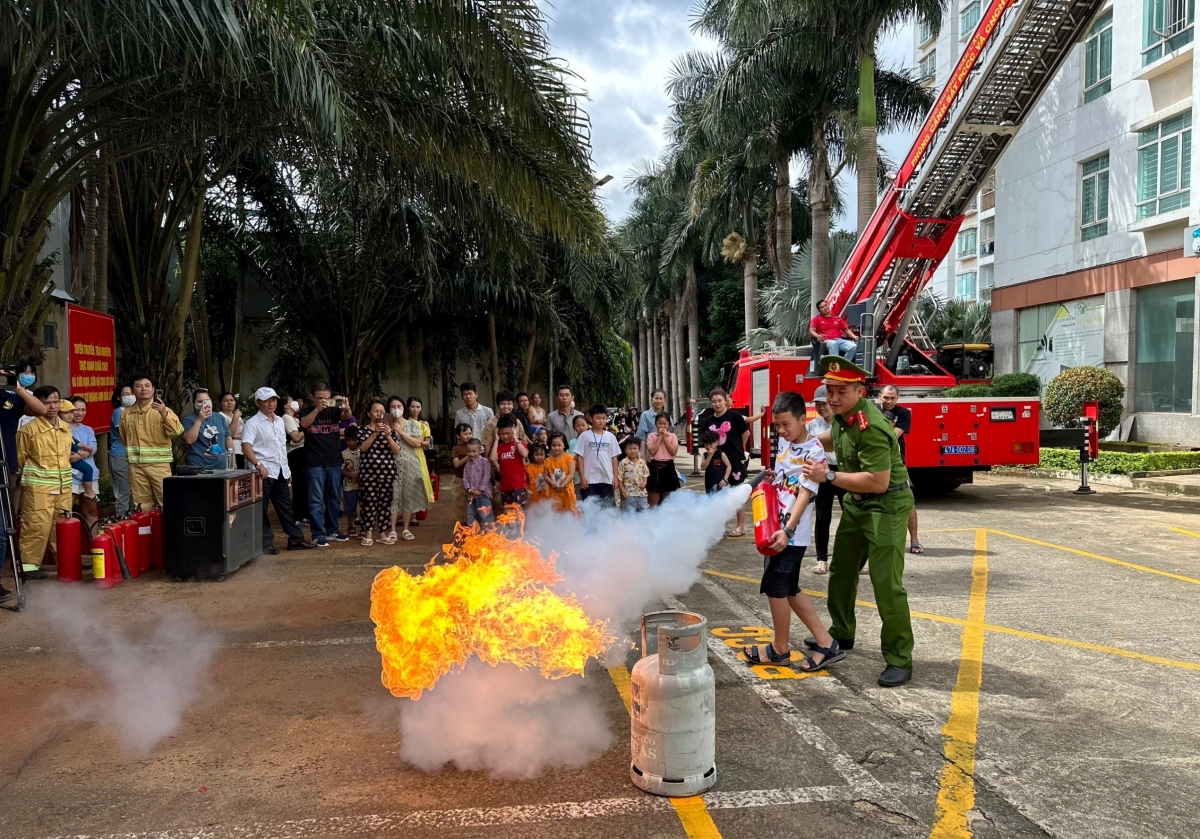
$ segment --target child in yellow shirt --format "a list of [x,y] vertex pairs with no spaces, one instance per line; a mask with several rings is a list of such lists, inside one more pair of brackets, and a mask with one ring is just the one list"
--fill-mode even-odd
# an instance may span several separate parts
[[548,487],[546,497],[553,501],[558,512],[570,512],[578,514],[574,485],[575,465],[575,457],[568,452],[565,437],[561,432],[555,432],[550,435],[550,456],[545,459],[543,471]]
[[529,497],[526,507],[528,507],[550,498],[550,491],[545,469],[546,459],[546,448],[540,443],[534,443],[530,444],[529,451],[530,461],[526,466],[526,487]]

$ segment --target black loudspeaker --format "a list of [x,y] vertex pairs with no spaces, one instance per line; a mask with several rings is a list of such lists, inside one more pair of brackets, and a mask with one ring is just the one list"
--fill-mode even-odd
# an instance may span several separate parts
[[168,477],[164,481],[163,517],[164,521],[164,567],[167,574],[180,578],[193,576],[221,578],[262,553],[262,482],[257,470],[221,470],[197,475]]

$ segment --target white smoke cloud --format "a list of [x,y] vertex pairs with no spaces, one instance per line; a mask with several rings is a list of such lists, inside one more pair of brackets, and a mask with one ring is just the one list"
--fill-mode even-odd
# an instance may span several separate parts
[[164,609],[149,636],[133,640],[118,628],[120,621],[103,613],[92,591],[53,587],[38,598],[38,608],[45,608],[54,631],[80,653],[84,666],[94,670],[99,678],[98,689],[80,695],[66,694],[56,697],[65,711],[76,718],[90,720],[114,731],[125,751],[142,756],[178,729],[185,711],[210,694],[209,668],[219,646],[218,634],[202,629],[190,613]]
[[[435,771],[449,764],[461,770],[481,770],[500,777],[532,778],[553,767],[583,767],[612,745],[611,723],[599,705],[595,686],[578,677],[549,681],[536,672],[507,665],[494,668],[474,659],[460,672],[445,677],[418,701],[405,700],[401,712],[401,758],[424,771]],[[558,552],[557,566],[564,579],[557,589],[575,594],[591,617],[608,621],[615,634],[635,632],[644,607],[666,596],[686,593],[700,578],[700,568],[710,548],[723,537],[726,522],[749,497],[749,487],[739,487],[710,496],[684,491],[673,493],[662,506],[635,516],[586,504],[582,518],[537,508],[528,515],[525,537],[538,542],[543,553]],[[611,664],[622,663],[628,643],[617,643],[610,652]]]

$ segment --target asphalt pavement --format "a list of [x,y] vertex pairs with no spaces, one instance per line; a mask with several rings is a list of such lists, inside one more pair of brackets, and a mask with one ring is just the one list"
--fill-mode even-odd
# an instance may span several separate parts
[[[636,659],[590,667],[582,688],[610,722],[613,745],[593,762],[527,779],[498,779],[481,772],[421,772],[399,759],[398,701],[383,690],[369,615],[369,586],[378,569],[398,563],[416,573],[449,537],[449,513],[441,504],[409,544],[363,548],[354,543],[258,559],[221,583],[142,578],[89,598],[94,645],[63,635],[48,602],[60,586],[52,580],[34,584],[26,614],[0,613],[0,694],[6,702],[0,741],[0,837],[272,837],[730,837],[1187,837],[1199,835],[1200,761],[1200,502],[1104,488],[1091,497],[1074,496],[1071,484],[995,477],[919,504],[924,556],[909,556],[905,575],[916,632],[915,674],[908,687],[886,690],[875,684],[882,663],[868,577],[861,578],[857,647],[826,675],[803,675],[789,668],[751,667],[737,657],[742,644],[766,638],[766,602],[756,591],[761,561],[748,538],[723,540],[709,553],[700,584],[655,608],[684,608],[705,614],[712,628],[708,657],[717,679],[717,786],[703,797],[675,803],[643,794],[629,782],[628,718],[622,694],[623,676]],[[145,705],[139,682],[120,685],[127,656],[162,648],[156,630],[165,615],[194,615],[196,639],[213,633],[209,679]],[[136,751],[120,736],[120,702],[131,708],[183,705],[179,727],[148,750]],[[807,560],[800,580],[822,612],[825,583]]]

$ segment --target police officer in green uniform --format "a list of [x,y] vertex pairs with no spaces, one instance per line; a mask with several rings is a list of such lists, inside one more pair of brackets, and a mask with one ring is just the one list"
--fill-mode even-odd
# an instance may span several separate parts
[[[805,465],[805,477],[819,483],[825,481],[845,490],[843,513],[836,533],[828,584],[828,606],[832,621],[830,632],[843,649],[852,649],[855,635],[855,604],[860,570],[867,564],[882,624],[881,647],[887,665],[878,681],[884,687],[901,686],[911,678],[913,639],[910,613],[903,581],[905,539],[908,519],[915,503],[893,428],[876,406],[865,398],[867,371],[841,356],[824,356],[820,363],[834,422],[831,432],[821,437],[827,447],[831,439],[838,463],[836,471],[823,462]],[[805,643],[811,647],[816,642],[806,638]]]

